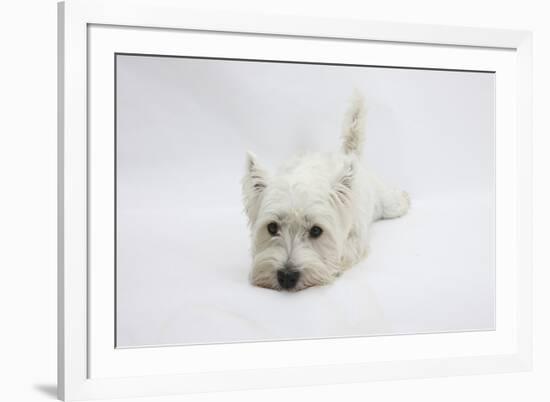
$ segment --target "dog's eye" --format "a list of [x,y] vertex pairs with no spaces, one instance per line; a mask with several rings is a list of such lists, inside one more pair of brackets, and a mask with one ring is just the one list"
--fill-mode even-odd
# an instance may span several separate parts
[[314,226],[310,229],[309,233],[312,238],[317,238],[321,235],[323,231],[320,227],[316,226]]
[[278,232],[278,225],[276,222],[272,222],[268,224],[267,227],[268,232],[273,236],[275,236]]

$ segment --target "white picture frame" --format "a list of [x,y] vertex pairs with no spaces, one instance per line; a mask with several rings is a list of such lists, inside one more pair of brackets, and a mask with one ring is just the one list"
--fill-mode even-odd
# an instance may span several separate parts
[[[531,332],[531,235],[532,218],[531,195],[531,53],[532,41],[530,32],[377,22],[329,20],[265,15],[241,15],[188,10],[176,0],[69,0],[59,4],[59,232],[58,393],[63,400],[149,396],[184,393],[426,377],[530,370],[532,357]],[[112,164],[103,161],[112,160],[113,55],[120,52],[158,54],[192,54],[243,57],[255,51],[254,57],[270,59],[318,60],[321,54],[343,64],[354,62],[346,55],[356,46],[368,47],[374,65],[383,65],[496,71],[497,75],[496,141],[497,299],[496,331],[482,332],[337,339],[129,349],[115,349],[112,335],[114,326],[112,257],[114,240],[108,236],[113,219],[110,202],[113,186]],[[300,350],[290,360],[281,348]],[[305,39],[312,50],[303,53]]]

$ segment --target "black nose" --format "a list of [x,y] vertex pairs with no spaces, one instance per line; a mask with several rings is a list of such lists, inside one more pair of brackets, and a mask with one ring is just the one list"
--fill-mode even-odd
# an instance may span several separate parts
[[291,289],[295,287],[298,281],[300,275],[299,271],[290,270],[286,269],[282,269],[277,271],[277,279],[280,286],[284,289]]

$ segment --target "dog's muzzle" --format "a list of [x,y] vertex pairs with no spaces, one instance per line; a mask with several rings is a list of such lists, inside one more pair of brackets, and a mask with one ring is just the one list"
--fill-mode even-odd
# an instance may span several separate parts
[[281,269],[277,271],[277,279],[279,284],[283,289],[288,290],[293,289],[296,285],[300,277],[300,273],[301,272],[287,269]]

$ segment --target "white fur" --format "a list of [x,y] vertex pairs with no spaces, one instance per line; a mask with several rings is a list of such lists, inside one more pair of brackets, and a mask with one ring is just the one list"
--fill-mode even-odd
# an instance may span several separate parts
[[[280,290],[282,286],[278,283],[277,271],[289,265],[300,273],[297,285],[291,290],[299,290],[312,286],[329,284],[346,269],[357,263],[366,256],[370,223],[382,218],[396,218],[406,213],[410,203],[408,195],[402,191],[386,186],[359,162],[364,140],[365,109],[363,100],[357,92],[352,98],[352,102],[344,121],[342,150],[334,153],[309,153],[290,159],[276,174],[270,175],[261,165],[254,154],[248,153],[245,176],[243,180],[243,198],[251,232],[253,265],[250,277],[251,283],[258,286]],[[279,227],[279,233],[273,237],[268,231],[267,225],[274,221]],[[320,237],[312,238],[309,233],[312,226],[318,226],[324,231]]]

